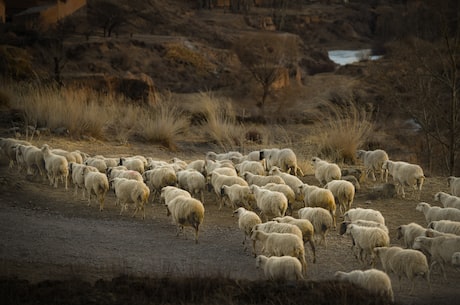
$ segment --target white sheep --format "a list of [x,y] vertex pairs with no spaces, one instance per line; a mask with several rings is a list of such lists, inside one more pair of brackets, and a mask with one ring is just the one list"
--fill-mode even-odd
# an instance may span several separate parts
[[289,224],[297,226],[300,230],[302,234],[302,238],[305,244],[307,242],[310,244],[313,256],[313,263],[316,263],[316,254],[314,238],[314,233],[315,233],[313,225],[310,220],[306,219],[303,219],[295,218],[291,216],[286,216],[282,217],[276,217],[275,216],[274,221],[281,223]]
[[435,230],[440,232],[449,233],[457,235],[460,235],[460,222],[456,221],[446,220],[440,220],[436,221],[433,221],[429,223],[427,227]]
[[182,195],[178,195],[172,200],[165,204],[167,209],[167,216],[171,216],[173,224],[177,225],[177,231],[176,236],[178,236],[180,232],[185,232],[183,231],[185,226],[191,226],[195,231],[195,243],[198,243],[199,229],[200,225],[203,223],[204,217],[205,209],[202,203],[198,200],[194,198]]
[[98,169],[98,171],[102,173],[106,173],[107,169],[107,165],[105,161],[103,159],[96,157],[89,157],[91,158],[87,158],[83,163],[86,165],[92,166]]
[[[261,187],[272,191],[277,191],[283,193],[286,197],[288,201],[288,208],[286,212],[287,213],[291,215],[292,215],[293,206],[292,208],[292,206],[296,199],[296,197],[295,193],[292,189],[292,188],[285,184],[284,185],[284,181],[283,180],[283,184],[273,183],[268,183]],[[276,176],[270,176],[273,177],[278,177]]]
[[34,175],[38,172],[41,178],[45,178],[46,174],[45,161],[44,163],[43,153],[40,148],[33,145],[29,145],[17,144],[16,147],[16,151],[17,155],[19,154],[23,161],[27,169],[27,173]]
[[75,186],[74,196],[77,197],[78,193],[78,189],[82,189],[82,200],[86,199],[85,198],[85,182],[84,169],[86,168],[90,168],[87,170],[98,172],[97,168],[90,166],[73,162],[69,162],[69,174],[72,179],[72,181]]
[[[244,235],[244,238],[242,243],[245,245],[246,239],[247,237],[250,238],[253,230],[254,226],[258,224],[261,224],[262,222],[260,218],[255,212],[251,211],[248,210],[243,207],[238,207],[233,213],[234,216],[235,214],[238,218],[238,225],[239,229],[243,231]],[[252,252],[254,256],[256,255],[255,250],[255,244],[253,241],[253,247]],[[246,246],[245,246],[245,250],[247,249]]]
[[240,207],[244,207],[250,209],[253,205],[254,200],[255,202],[254,196],[251,192],[249,186],[244,186],[237,184],[231,185],[223,185],[221,189],[221,195],[228,198],[230,204],[233,209]]
[[368,178],[371,174],[372,181],[376,181],[375,173],[380,172],[380,180],[383,181],[386,177],[385,170],[382,169],[383,163],[389,159],[388,155],[385,151],[380,149],[368,151],[364,150],[358,150],[356,155],[357,159],[361,160],[363,163],[365,171],[365,177]]
[[125,167],[126,168],[121,168],[119,166],[115,167],[108,167],[106,173],[109,180],[113,180],[112,179],[117,177],[130,179],[135,180],[142,182],[144,181],[142,175],[138,172],[133,170],[129,170]]
[[235,168],[240,176],[244,176],[242,175],[246,172],[249,172],[256,175],[260,175],[262,176],[266,174],[265,169],[263,163],[260,161],[247,161],[247,160],[235,165]]
[[353,224],[347,226],[346,234],[351,236],[355,247],[357,251],[357,259],[365,264],[368,263],[372,266],[374,266],[374,261],[375,257],[374,248],[379,247],[388,247],[390,243],[390,238],[388,233],[381,229],[377,227],[366,227],[360,226]]
[[430,292],[431,290],[430,277],[428,262],[426,257],[421,251],[410,249],[403,249],[400,247],[392,246],[394,247],[376,247],[374,251],[382,264],[384,271],[388,274],[393,273],[398,277],[400,289],[401,291],[401,278],[404,277],[408,279],[411,283],[411,289],[409,294],[412,295],[415,287],[415,278],[419,276],[423,278],[427,281]]
[[237,175],[237,174],[236,170],[232,161],[228,160],[221,160],[215,161],[207,159],[205,161],[205,172],[207,176],[211,176],[210,175],[215,169],[222,168],[229,168],[234,170],[235,175]]
[[76,150],[77,151],[68,151],[61,149],[51,149],[51,152],[58,155],[64,156],[67,160],[69,162],[73,162],[81,164],[83,163],[83,159],[80,151]]
[[16,155],[15,146],[18,144],[27,145],[32,145],[30,142],[16,139],[14,138],[0,138],[0,152],[2,152],[9,161],[9,168],[12,168],[15,164],[16,159]]
[[191,194],[187,191],[183,189],[173,186],[166,186],[161,189],[160,198],[160,203],[166,205],[173,199],[179,195],[191,197]]
[[460,196],[460,177],[451,176],[447,178],[447,183],[452,195],[456,196]]
[[320,207],[328,210],[332,217],[333,221],[333,228],[336,228],[336,205],[333,193],[329,189],[325,189],[314,185],[303,184],[298,187],[298,191],[301,195],[299,196],[302,197],[305,205],[305,207]]
[[[242,156],[242,157],[233,156],[229,159],[235,164],[238,164],[243,162],[244,161],[262,161],[264,160],[260,160],[260,151],[258,150],[254,151],[251,151],[251,152],[247,154]],[[265,167],[265,161],[264,164],[264,169]]]
[[288,148],[280,149],[272,148],[274,149],[264,149],[260,150],[260,160],[265,159],[265,164],[267,171],[273,167],[277,166],[280,170],[289,174],[298,175],[299,173],[302,177],[304,175],[301,169],[297,163],[297,158],[295,154],[292,150]]
[[269,256],[291,256],[297,258],[301,262],[303,274],[306,274],[306,270],[307,264],[305,259],[305,255],[304,244],[301,238],[294,234],[288,233],[266,233],[262,231],[257,230],[253,230],[250,238],[254,241],[259,241],[262,243],[265,254]]
[[273,220],[258,224],[256,224],[253,228],[253,230],[257,230],[262,231],[266,233],[274,233],[272,232],[281,233],[290,233],[296,235],[300,238],[303,239],[303,235],[301,231],[298,226],[292,224],[286,223],[281,223],[277,221]]
[[242,177],[247,181],[249,185],[253,185],[264,186],[267,184],[272,183],[281,184],[285,184],[284,180],[281,177],[277,176],[271,176],[259,175],[249,172],[243,172]]
[[327,246],[326,240],[326,236],[332,226],[333,220],[331,214],[326,209],[318,207],[305,207],[299,209],[297,213],[300,219],[305,219],[309,220],[312,224],[314,229],[314,233],[317,238],[316,239],[321,241],[321,243]]
[[265,278],[269,280],[277,280],[287,281],[300,280],[304,279],[302,272],[302,264],[297,258],[289,256],[274,256],[268,257],[264,255],[259,255],[256,259],[256,268],[262,269],[264,272]]
[[237,151],[231,151],[224,153],[217,153],[210,151],[206,153],[205,159],[215,161],[227,160],[231,160],[231,158],[235,157],[239,158],[244,156],[239,152]]
[[151,202],[154,202],[156,198],[160,193],[162,188],[166,186],[176,186],[178,181],[176,173],[174,169],[168,165],[160,166],[150,170],[145,171],[142,175],[143,179],[145,183],[149,188],[152,194],[151,198]]
[[318,157],[314,157],[311,159],[311,163],[314,169],[315,173],[315,178],[319,181],[320,185],[324,185],[329,182],[333,180],[340,180],[341,178],[341,170],[339,166],[337,164],[333,163],[329,163],[328,161],[322,160]]
[[206,179],[204,175],[200,172],[194,169],[187,169],[176,172],[177,179],[177,183],[179,187],[186,190],[193,196],[198,199],[204,204],[204,192],[206,188]]
[[116,198],[116,205],[120,203],[121,207],[120,216],[122,212],[127,209],[127,203],[134,203],[135,210],[132,216],[133,218],[138,211],[142,211],[143,215],[142,216],[145,220],[145,206],[149,198],[150,194],[150,190],[148,186],[143,182],[141,182],[124,178],[115,178],[110,181],[111,185],[115,192]]
[[389,231],[388,227],[380,223],[374,222],[376,221],[358,219],[352,222],[350,221],[343,221],[340,226],[339,233],[341,235],[343,235],[346,231],[347,228],[349,224],[353,224],[352,223],[360,226],[371,227],[377,227],[383,230],[388,233],[389,233]]
[[46,144],[44,144],[41,149],[43,153],[43,158],[45,163],[45,167],[50,184],[57,188],[58,186],[58,180],[60,179],[64,182],[66,191],[67,190],[68,174],[69,176],[68,166],[68,162],[66,158],[62,156],[58,155],[52,153],[49,146]]
[[169,164],[171,164],[171,165],[176,171],[177,172],[181,170],[185,170],[187,168],[188,164],[186,161],[179,159],[181,158],[173,157],[170,161],[169,159]]
[[405,194],[404,187],[407,186],[411,187],[415,190],[418,191],[416,197],[419,200],[425,178],[422,168],[418,165],[402,161],[397,161],[385,160],[382,166],[382,170],[388,171],[388,175],[391,175],[395,184],[397,194],[402,196],[402,198],[405,198]]
[[206,176],[205,165],[205,160],[201,159],[197,159],[199,160],[194,160],[188,163],[186,167],[186,169],[194,169],[196,170],[205,176]]
[[355,194],[355,189],[354,185],[350,182],[343,180],[334,180],[329,182],[325,186],[325,188],[330,190],[334,196],[336,205],[338,205],[342,215],[351,208],[354,200]]
[[433,268],[437,263],[440,266],[444,279],[448,279],[445,272],[445,264],[452,264],[452,257],[455,252],[460,252],[460,236],[450,237],[452,236],[441,236],[432,238],[430,237],[420,236],[415,239],[413,249],[425,251],[429,253],[431,257],[430,274],[432,274]]
[[132,156],[134,157],[124,157],[120,158],[119,163],[118,165],[122,165],[127,167],[129,170],[133,170],[137,171],[141,174],[143,174],[144,173],[147,162],[147,160],[145,160],[136,156]]
[[445,220],[460,221],[460,210],[453,208],[443,208],[436,206],[432,206],[425,202],[421,202],[416,205],[416,210],[423,213],[428,224],[433,221],[441,220]]
[[282,178],[286,185],[288,185],[295,192],[296,196],[296,200],[302,201],[301,200],[303,199],[299,197],[298,188],[299,186],[303,184],[302,180],[301,180],[297,177],[288,173],[285,173],[281,171],[278,167],[272,167],[269,172],[270,177],[271,176],[278,176]]
[[265,220],[270,220],[275,217],[281,217],[285,215],[288,205],[287,198],[283,193],[262,188],[256,185],[251,185],[250,188],[251,193],[254,194],[255,199],[257,208],[259,209]]
[[383,216],[380,211],[368,208],[353,208],[344,213],[344,221],[349,221],[353,222],[359,219],[366,220],[370,220],[385,225],[385,220]]
[[434,201],[437,201],[442,203],[443,207],[447,208],[448,207],[453,208],[460,209],[460,197],[454,196],[444,192],[437,192],[434,196]]
[[[102,155],[97,155],[92,158],[103,160],[107,168],[111,167],[115,167],[119,165],[119,158],[117,157],[106,157]],[[87,157],[85,160],[88,159]]]
[[218,200],[219,208],[220,210],[222,208],[224,203],[224,199],[222,196],[222,187],[225,185],[229,186],[235,184],[237,184],[243,186],[248,186],[248,183],[242,178],[237,176],[233,176],[223,175],[216,171],[213,171],[211,175],[211,185],[216,195]]
[[360,270],[354,270],[348,273],[340,271],[338,271],[333,275],[337,280],[346,282],[354,284],[363,288],[381,297],[388,299],[393,303],[394,301],[394,295],[392,287],[390,278],[385,272],[375,269],[369,269],[364,271]]
[[103,210],[104,206],[105,197],[109,189],[109,182],[106,175],[94,170],[96,168],[88,167],[90,166],[85,166],[82,171],[84,178],[83,198],[85,195],[85,190],[88,195],[88,206],[92,205],[91,204],[91,195],[94,194],[99,202],[99,208],[101,212]]
[[416,223],[412,222],[412,223],[401,225],[397,227],[397,235],[396,237],[398,240],[402,238],[403,240],[404,246],[409,249],[412,249],[416,237],[420,236],[424,236],[427,229],[423,227]]

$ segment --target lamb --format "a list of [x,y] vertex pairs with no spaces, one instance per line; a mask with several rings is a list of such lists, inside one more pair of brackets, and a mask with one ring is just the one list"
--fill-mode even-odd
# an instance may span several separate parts
[[321,207],[328,210],[332,217],[333,221],[333,228],[336,228],[336,206],[334,196],[331,190],[327,189],[321,188],[317,186],[305,184],[299,185],[298,192],[300,193],[306,207]]
[[160,193],[162,188],[166,186],[176,186],[178,181],[176,173],[172,167],[165,165],[167,166],[162,166],[146,171],[142,174],[143,180],[149,188],[152,195],[151,202],[155,202],[156,196]]
[[420,236],[424,236],[427,229],[423,227],[416,223],[413,222],[408,224],[398,226],[397,229],[397,238],[399,241],[402,237],[403,238],[403,242],[405,247],[409,249],[413,249],[413,244],[415,240],[416,237]]
[[258,185],[251,185],[250,188],[251,193],[254,194],[255,199],[257,208],[258,208],[266,221],[275,217],[281,217],[285,215],[288,205],[286,196],[280,192],[267,190],[257,186]]
[[[272,191],[277,191],[283,193],[286,197],[288,201],[288,208],[286,212],[292,215],[292,206],[295,201],[296,197],[294,192],[291,187],[287,186],[289,185],[284,184],[283,180],[283,184],[273,183],[269,183],[261,187]],[[276,176],[270,176],[273,177],[278,177]]]
[[281,172],[281,170],[277,167],[272,167],[269,172],[270,177],[271,176],[278,176],[282,178],[286,185],[288,185],[295,192],[296,196],[296,200],[302,201],[300,200],[303,200],[298,196],[300,195],[298,192],[298,187],[303,184],[302,180],[295,176],[287,173]]
[[328,162],[317,157],[312,157],[311,162],[315,172],[315,178],[319,181],[320,185],[324,185],[329,182],[333,180],[340,180],[341,178],[341,172],[340,168],[337,164],[331,163]]
[[104,205],[105,197],[109,188],[109,182],[106,175],[97,171],[93,167],[85,166],[82,170],[82,174],[84,178],[84,187],[83,198],[85,195],[85,190],[88,194],[88,206],[92,205],[91,204],[91,195],[94,194],[99,202],[99,207],[100,211],[103,211]]
[[69,165],[69,175],[70,175],[75,186],[74,196],[77,197],[78,193],[78,189],[81,188],[82,190],[82,200],[86,199],[85,198],[85,182],[84,169],[89,167],[88,171],[91,171],[98,172],[97,168],[90,166],[85,165],[83,164],[79,164],[74,162],[70,162]]
[[203,222],[204,217],[205,209],[202,203],[198,200],[194,198],[186,196],[178,195],[173,199],[166,204],[167,212],[167,216],[171,216],[173,224],[177,225],[177,231],[176,236],[178,236],[180,232],[183,232],[185,226],[191,226],[195,231],[195,243],[198,243],[199,229],[200,226]]
[[332,226],[333,219],[329,212],[326,209],[318,207],[305,207],[298,210],[298,215],[300,219],[305,219],[309,220],[312,224],[314,229],[314,233],[317,240],[319,236],[319,238],[324,245],[327,246],[326,241],[326,236]]
[[448,220],[439,220],[437,221],[433,221],[428,224],[428,228],[430,228],[440,232],[449,233],[453,234],[460,235],[460,222]]
[[64,156],[67,160],[69,162],[73,162],[81,164],[83,163],[83,159],[81,154],[80,151],[76,150],[77,151],[68,151],[61,149],[52,149],[51,152],[58,155]]
[[354,270],[348,273],[340,271],[337,271],[334,276],[337,279],[341,281],[352,283],[365,289],[381,297],[388,299],[393,303],[394,301],[394,295],[391,284],[391,281],[389,277],[385,272],[375,269],[369,269],[364,271],[358,270]]
[[380,180],[383,181],[386,177],[386,171],[382,169],[383,163],[389,159],[388,155],[385,151],[380,149],[368,151],[364,150],[358,150],[356,155],[358,159],[362,161],[364,165],[365,171],[365,177],[368,178],[371,174],[372,181],[376,181],[375,173],[380,172]]
[[243,186],[248,186],[248,184],[243,178],[236,176],[231,176],[219,174],[219,172],[214,171],[211,175],[211,184],[213,188],[218,199],[219,205],[219,209],[221,209],[223,205],[224,204],[223,199],[221,194],[223,185],[224,186],[225,185],[231,186],[229,185],[237,184]]
[[314,241],[314,229],[313,225],[310,220],[306,219],[300,219],[289,216],[285,216],[283,217],[275,217],[274,220],[280,223],[284,223],[293,225],[297,226],[300,230],[302,234],[302,238],[304,242],[304,243],[309,242],[310,244],[313,255],[313,263],[316,263],[316,253]]
[[269,176],[259,175],[249,172],[244,172],[242,176],[248,183],[250,185],[264,186],[269,183],[284,184],[285,184],[285,182],[281,177],[277,176]]
[[103,159],[95,157],[90,157],[92,158],[87,158],[84,162],[85,165],[93,166],[93,167],[97,168],[99,172],[104,173],[108,172],[107,171],[107,165],[105,161]]
[[253,205],[252,202],[255,201],[254,196],[251,192],[249,186],[244,186],[237,184],[231,185],[223,185],[221,189],[221,195],[227,197],[233,209],[235,209],[238,207],[244,207],[249,209]]
[[411,283],[411,289],[409,294],[413,295],[415,284],[415,279],[418,275],[427,281],[430,290],[431,292],[430,276],[428,262],[426,257],[421,251],[410,249],[403,249],[400,247],[376,247],[374,251],[381,262],[384,270],[387,274],[393,273],[398,276],[400,289],[401,291],[401,278],[404,277],[408,279]]
[[282,256],[280,257],[276,256],[268,257],[264,255],[259,255],[256,259],[256,268],[262,269],[264,272],[265,278],[269,280],[281,280],[285,281],[300,280],[304,279],[302,272],[302,265],[300,261],[296,258],[289,256]]
[[241,177],[245,172],[249,172],[256,175],[261,175],[261,176],[265,175],[265,171],[264,166],[260,161],[244,161],[240,163],[235,165],[235,168]]
[[423,213],[428,224],[433,221],[441,220],[445,220],[460,221],[460,210],[453,208],[443,208],[436,206],[431,206],[425,202],[421,202],[416,206],[416,210]]
[[447,178],[447,182],[448,186],[450,189],[451,194],[455,196],[460,196],[460,177],[451,176]]
[[187,191],[183,189],[173,186],[166,186],[161,189],[160,198],[160,203],[166,205],[172,200],[176,197],[180,195],[184,196],[191,197],[191,194]]
[[360,226],[353,224],[347,226],[346,234],[351,236],[357,250],[357,259],[363,263],[365,263],[369,258],[369,264],[374,267],[374,259],[375,257],[374,248],[379,247],[389,247],[390,241],[389,234],[383,230],[377,227],[366,227]]
[[428,252],[431,256],[430,274],[432,274],[433,267],[439,263],[444,279],[447,280],[445,269],[445,265],[446,263],[450,264],[452,261],[452,257],[455,252],[460,252],[460,237],[441,236],[432,238],[431,237],[419,236],[415,240],[413,245],[414,249]]
[[58,187],[58,183],[59,177],[63,181],[65,185],[65,189],[67,190],[67,181],[69,173],[68,168],[68,162],[66,158],[62,156],[58,155],[52,153],[49,146],[46,144],[44,144],[41,149],[43,153],[43,158],[45,163],[45,167],[49,181],[50,181],[50,185],[54,185],[55,189]]
[[435,194],[434,199],[436,201],[440,201],[445,208],[449,207],[452,208],[460,209],[460,197],[454,196],[444,192],[439,192]]
[[370,220],[385,225],[385,220],[382,214],[378,211],[373,209],[357,208],[353,208],[344,213],[344,221],[349,221],[353,222],[359,219],[366,220]]
[[297,176],[299,173],[302,177],[304,175],[301,169],[297,163],[297,158],[295,154],[292,150],[288,148],[280,149],[266,149],[260,150],[260,160],[265,159],[265,163],[267,170],[275,166],[279,168],[284,172]]
[[112,179],[117,177],[130,179],[135,180],[142,182],[144,181],[142,176],[139,172],[131,170],[119,168],[118,167],[108,167],[107,170],[106,174],[109,180],[113,180]]
[[[243,207],[238,207],[233,213],[233,215],[237,215],[238,219],[238,225],[239,229],[243,231],[244,235],[243,243],[244,245],[246,241],[246,237],[250,238],[251,235],[253,230],[254,226],[258,224],[261,224],[262,222],[260,218],[255,212],[251,211],[248,210]],[[254,256],[256,255],[255,250],[255,244],[253,241],[253,247],[252,252]],[[247,249],[245,246],[245,250]]]
[[306,275],[306,270],[307,264],[305,258],[305,253],[304,246],[303,242],[301,238],[294,234],[288,233],[266,233],[262,231],[257,230],[253,230],[250,238],[254,241],[258,241],[262,242],[264,251],[268,256],[291,256],[297,258],[301,262],[302,266],[302,273]]
[[422,169],[419,165],[407,163],[408,162],[385,160],[382,166],[382,170],[388,171],[388,174],[392,176],[396,187],[397,194],[402,196],[402,198],[405,198],[405,194],[404,187],[407,186],[411,187],[419,193],[415,196],[419,200],[422,188],[425,177]]
[[335,202],[339,207],[340,211],[342,215],[351,208],[354,199],[355,193],[355,189],[354,185],[350,182],[343,180],[335,180],[328,182],[325,186],[325,188],[330,190],[334,196]]
[[118,165],[122,165],[127,167],[130,170],[138,171],[141,175],[144,173],[146,164],[147,164],[147,160],[135,156],[131,157],[121,157]]
[[134,180],[123,178],[114,178],[110,183],[115,192],[116,198],[116,204],[120,203],[121,207],[120,215],[122,215],[122,212],[127,209],[127,203],[134,203],[135,207],[135,211],[132,215],[133,218],[138,211],[142,211],[143,215],[142,216],[145,220],[145,206],[147,202],[150,195],[150,189],[145,183]]
[[177,175],[177,182],[179,187],[186,190],[193,196],[198,199],[204,204],[204,193],[206,186],[206,179],[202,173],[194,169],[186,169],[177,172],[176,177]]

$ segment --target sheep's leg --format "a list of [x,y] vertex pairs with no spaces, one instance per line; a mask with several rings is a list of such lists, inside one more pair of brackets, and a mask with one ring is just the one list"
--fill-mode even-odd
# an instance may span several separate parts
[[309,240],[310,245],[312,250],[313,256],[313,263],[316,263],[316,251],[315,246],[312,238],[311,240]]
[[88,206],[92,205],[91,204],[91,190],[87,190],[88,192]]

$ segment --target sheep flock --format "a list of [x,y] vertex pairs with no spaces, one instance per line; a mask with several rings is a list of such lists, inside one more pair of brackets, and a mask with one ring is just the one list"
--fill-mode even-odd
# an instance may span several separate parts
[[[122,211],[132,210],[129,216],[140,222],[153,217],[153,221],[161,221],[148,211],[154,206],[164,206],[172,235],[171,248],[175,239],[191,240],[194,248],[209,242],[201,232],[208,229],[206,222],[210,213],[231,217],[241,246],[237,251],[243,257],[251,256],[254,260],[253,269],[261,279],[283,281],[314,281],[320,272],[316,266],[327,264],[337,243],[341,243],[344,263],[337,262],[337,268],[330,274],[329,279],[339,281],[352,279],[348,274],[356,274],[356,279],[364,276],[359,272],[377,269],[382,272],[365,272],[366,281],[353,279],[353,283],[388,298],[392,302],[403,294],[414,295],[415,291],[435,293],[433,281],[450,281],[451,270],[458,268],[460,245],[460,211],[457,205],[444,203],[460,201],[452,192],[455,177],[445,177],[445,184],[431,194],[422,189],[431,182],[419,165],[386,159],[375,165],[363,157],[372,153],[361,150],[357,153],[366,163],[358,160],[356,172],[364,172],[366,177],[356,177],[362,187],[353,189],[353,184],[341,179],[340,171],[345,165],[314,156],[295,155],[293,150],[285,148],[293,165],[276,154],[277,149],[263,149],[245,154],[235,151],[221,153],[207,152],[197,159],[183,160],[176,157],[161,159],[146,155],[93,155],[80,151],[67,151],[47,143],[39,145],[11,138],[0,138],[0,156],[6,160],[5,170],[27,177],[26,182],[60,190],[76,203],[84,199],[95,213],[107,213],[107,209],[114,208],[121,211],[119,217],[127,217]],[[379,186],[384,181],[395,185],[397,199],[412,208],[405,223],[397,223],[378,209],[389,198],[366,200],[365,191]],[[313,186],[333,194],[313,200],[304,190]],[[301,230],[282,219],[299,220],[307,229]],[[400,263],[398,256],[412,261],[411,255],[424,263]],[[262,230],[264,223],[271,223],[274,231]],[[381,282],[380,277],[387,281],[384,287],[371,285]],[[442,236],[428,234],[429,230],[439,232]],[[91,204],[93,197],[98,204],[96,209]],[[253,241],[251,252],[247,246],[249,240]],[[283,185],[279,190],[274,190],[274,185]],[[306,242],[311,243],[309,248],[304,247]],[[381,173],[377,180],[374,173]],[[281,192],[287,187],[290,192]]]

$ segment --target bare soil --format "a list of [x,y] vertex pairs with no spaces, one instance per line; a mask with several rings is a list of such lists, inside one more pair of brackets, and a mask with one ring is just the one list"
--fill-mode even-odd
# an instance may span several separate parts
[[[185,235],[176,236],[176,229],[166,215],[165,208],[156,202],[146,207],[146,220],[139,216],[131,217],[132,210],[120,216],[113,192],[108,194],[104,211],[100,212],[96,203],[88,206],[86,201],[74,197],[72,188],[66,190],[61,186],[56,189],[49,185],[17,172],[16,168],[9,169],[6,160],[2,159],[0,170],[0,276],[15,277],[32,281],[77,279],[94,282],[100,279],[111,279],[121,274],[152,277],[173,275],[196,276],[221,276],[235,279],[256,280],[264,278],[262,272],[256,269],[254,257],[244,250],[243,233],[237,228],[237,219],[233,217],[231,208],[225,207],[219,211],[212,192],[205,195],[205,219],[200,231],[199,244],[194,244],[192,231],[188,228]],[[327,246],[317,245],[317,262],[313,264],[310,249],[307,245],[308,280],[319,281],[332,279],[335,272],[370,268],[360,264],[350,251],[350,238],[339,235],[337,230],[332,230],[327,239]],[[415,295],[409,296],[410,285],[406,279],[401,280],[401,290],[396,276],[391,276],[396,302],[403,304],[452,304],[459,295],[460,273],[449,266],[447,273],[448,281],[443,280],[438,269],[431,275],[432,293],[428,291],[427,283],[420,279],[416,280]],[[367,182],[357,196],[353,206],[379,209],[384,216],[390,231],[391,245],[401,245],[401,241],[396,239],[396,227],[413,221],[425,226],[424,215],[414,210],[418,200],[396,198],[369,200],[369,187],[374,184]],[[155,147],[143,144],[134,144],[130,146],[116,146],[109,143],[78,142],[49,138],[43,140],[56,147],[81,150],[93,154],[97,153],[109,156],[142,154],[148,156],[154,156],[167,160],[176,155],[187,161],[202,158],[206,150],[204,146],[202,153],[195,152],[185,158],[186,150],[174,155]],[[420,200],[432,203],[433,193],[442,190],[447,192],[446,177],[428,177]],[[314,177],[309,175],[302,178],[305,182],[316,184]],[[303,160],[309,156],[298,156]]]

